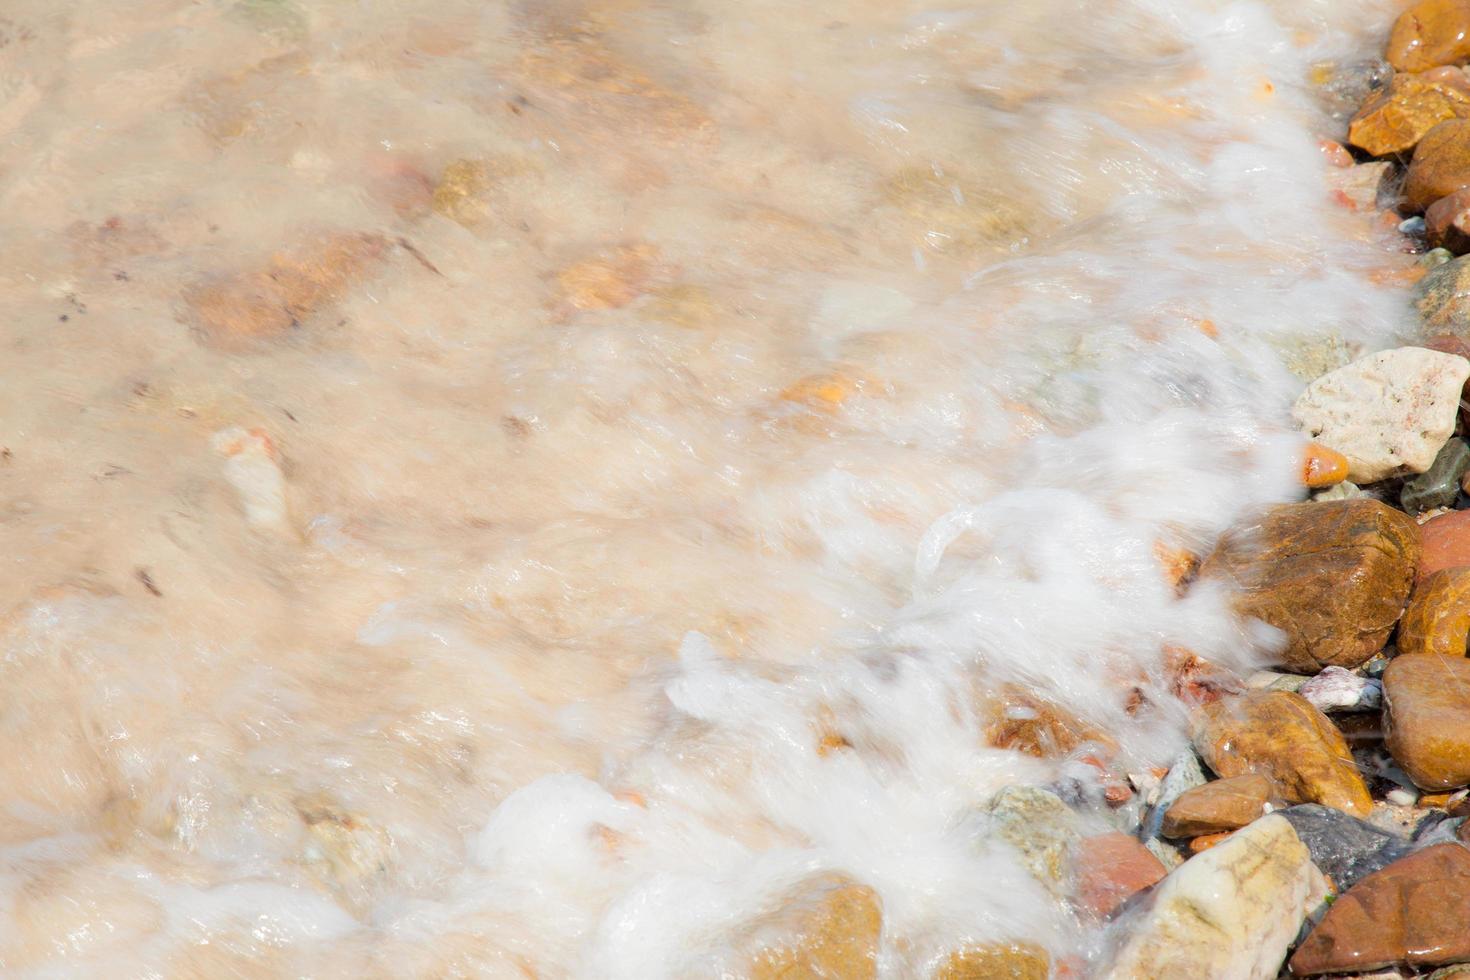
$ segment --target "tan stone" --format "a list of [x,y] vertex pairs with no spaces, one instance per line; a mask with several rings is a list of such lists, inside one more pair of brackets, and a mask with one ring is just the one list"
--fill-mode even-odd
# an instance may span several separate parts
[[1425,134],[1416,148],[1405,178],[1403,196],[1407,205],[1417,211],[1424,211],[1437,201],[1470,185],[1470,119],[1456,118],[1439,123]]
[[1317,802],[1363,818],[1372,810],[1372,800],[1344,739],[1326,716],[1298,694],[1283,691],[1251,690],[1234,699],[1223,699],[1198,709],[1194,721],[1194,743],[1202,758],[1219,776],[1226,778],[1253,773],[1270,777],[1282,799],[1295,803]]
[[226,344],[278,336],[302,324],[321,309],[342,296],[350,285],[364,277],[387,249],[387,241],[378,235],[338,233],[325,236],[297,248],[276,255],[262,268],[208,282],[186,292],[185,298],[192,320],[209,341]]
[[754,980],[804,980],[808,978],[875,978],[877,974],[877,953],[882,921],[880,901],[873,889],[838,876],[826,875],[805,883],[777,912],[756,924],[747,943],[757,947],[747,974]]
[[1444,790],[1470,784],[1470,659],[1419,654],[1394,658],[1383,675],[1385,712],[1386,744],[1395,761],[1419,787],[1428,790]]
[[623,307],[641,295],[652,274],[657,248],[647,244],[618,247],[579,261],[562,270],[557,278],[567,303],[579,310],[596,310]]
[[1274,787],[1269,777],[1255,773],[1248,774],[1213,781],[1187,790],[1176,799],[1165,814],[1162,829],[1163,835],[1174,838],[1189,838],[1235,830],[1250,823],[1262,815],[1273,794]]
[[1361,879],[1332,905],[1323,919],[1302,943],[1289,962],[1292,974],[1359,973],[1399,964],[1418,968],[1470,961],[1470,850],[1456,842],[1446,842],[1419,850]]
[[1397,71],[1417,72],[1443,65],[1461,64],[1470,58],[1470,0],[1424,0],[1401,14],[1394,23],[1384,56]]
[[1470,116],[1470,83],[1465,82],[1463,74],[1457,80],[1442,70],[1418,74],[1396,74],[1390,84],[1367,102],[1349,122],[1349,142],[1375,156],[1407,153],[1436,125],[1448,119]]
[[1050,958],[1046,951],[1031,944],[1010,943],[970,947],[954,951],[933,973],[934,980],[1046,980],[1050,975]]
[[1419,581],[1414,588],[1407,608],[1398,628],[1397,645],[1400,655],[1430,653],[1453,657],[1465,657],[1470,630],[1470,568],[1441,570]]
[[1039,758],[1057,758],[1068,755],[1084,743],[1096,743],[1108,749],[1116,749],[1117,742],[1100,729],[1076,718],[1059,706],[1016,685],[1007,685],[987,704],[986,744],[994,748],[1009,749]]
[[1241,980],[1273,980],[1306,914],[1320,904],[1327,887],[1306,849],[1286,819],[1273,813],[1255,822],[1216,846],[1187,860],[1155,888],[1146,912],[1132,923],[1111,963],[1093,975],[1102,980],[1237,978]]
[[1287,643],[1274,662],[1299,673],[1314,673],[1328,665],[1357,667],[1383,647],[1406,603],[1419,553],[1417,529],[1411,518],[1375,500],[1359,499],[1271,507],[1259,519],[1231,530],[1203,566],[1200,577],[1225,581],[1237,589],[1232,604],[1239,615],[1257,618],[1285,632]]

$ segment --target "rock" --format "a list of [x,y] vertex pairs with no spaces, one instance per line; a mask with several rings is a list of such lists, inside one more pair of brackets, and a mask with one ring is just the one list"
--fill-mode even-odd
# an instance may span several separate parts
[[1225,831],[1193,837],[1188,841],[1187,848],[1191,855],[1197,854],[1210,849],[1227,840],[1234,834],[1229,831]]
[[1464,963],[1442,968],[1427,975],[1426,980],[1463,980],[1470,977],[1470,963]]
[[[1161,835],[1163,821],[1170,806],[1184,793],[1198,786],[1204,785],[1207,780],[1200,759],[1192,748],[1187,748],[1177,757],[1159,786],[1156,796],[1142,826],[1140,835],[1147,845]],[[1152,853],[1159,853],[1151,848]]]
[[1155,888],[1151,905],[1135,923],[1110,964],[1098,975],[1107,980],[1138,980],[1142,978],[1211,978],[1215,980],[1269,980],[1275,976],[1306,915],[1321,902],[1327,886],[1289,823],[1277,815],[1263,817],[1213,848],[1190,859]]
[[1078,816],[1056,795],[1036,787],[1010,786],[999,791],[992,799],[989,808],[991,834],[1019,851],[1022,862],[1041,884],[1058,897],[1062,896],[1064,876],[1069,855],[1080,838]]
[[1194,721],[1194,743],[1204,762],[1223,778],[1255,773],[1271,777],[1282,799],[1296,803],[1317,802],[1362,817],[1371,812],[1372,799],[1341,734],[1324,715],[1298,694],[1276,691],[1249,691],[1235,699],[1220,701],[1197,710]]
[[1456,511],[1433,518],[1419,527],[1421,556],[1417,571],[1417,578],[1422,581],[1440,570],[1470,566],[1470,511]]
[[1447,119],[1470,116],[1470,85],[1461,73],[1458,79],[1444,71],[1431,71],[1419,74],[1396,74],[1385,89],[1369,99],[1349,122],[1349,142],[1375,156],[1407,153],[1437,124]]
[[1430,269],[1417,286],[1416,305],[1422,325],[1422,334],[1426,336],[1445,334],[1470,339],[1470,255],[1441,263]]
[[1300,674],[1290,674],[1264,670],[1255,672],[1247,680],[1247,687],[1251,689],[1276,690],[1296,692],[1311,678]]
[[611,249],[566,267],[558,274],[557,279],[567,303],[577,310],[601,310],[625,306],[641,295],[654,273],[658,250],[654,245],[641,244]]
[[1470,784],[1470,659],[1417,654],[1395,658],[1384,674],[1386,744],[1394,759],[1420,789],[1445,790]]
[[1410,514],[1418,514],[1428,510],[1450,506],[1455,502],[1460,491],[1460,481],[1470,467],[1470,450],[1461,438],[1451,438],[1441,449],[1429,470],[1405,482],[1400,493],[1401,507]]
[[1084,743],[1093,743],[1116,750],[1116,742],[1103,731],[1076,718],[1057,705],[1026,690],[1018,685],[1006,685],[987,705],[988,722],[985,729],[986,743],[993,748],[1009,749],[1039,758],[1057,758],[1068,755]]
[[1167,872],[1163,864],[1140,842],[1127,834],[1112,832],[1084,838],[1077,843],[1073,857],[1073,876],[1077,905],[1098,919],[1109,917],[1132,896],[1152,886],[1164,878]]
[[1349,463],[1346,457],[1334,450],[1315,442],[1309,442],[1305,448],[1302,476],[1302,481],[1305,486],[1315,489],[1329,487],[1346,480],[1349,472]]
[[1235,830],[1252,822],[1265,813],[1274,789],[1271,779],[1263,775],[1250,773],[1214,781],[1184,792],[1165,814],[1162,830],[1165,836],[1178,839],[1195,837]]
[[1385,53],[1387,61],[1398,71],[1417,72],[1444,65],[1462,64],[1470,55],[1470,3],[1465,0],[1423,0],[1400,15],[1394,23]]
[[[1050,958],[1045,951],[1035,945],[1011,943],[963,948],[952,953],[933,974],[934,980],[1048,980],[1051,974]],[[838,975],[832,975],[834,980],[838,980]]]
[[1429,653],[1449,657],[1465,657],[1467,649],[1467,639],[1470,635],[1470,568],[1440,570],[1420,581],[1415,587],[1398,631],[1397,646],[1401,655]]
[[1393,171],[1394,165],[1387,161],[1374,161],[1331,171],[1327,174],[1327,183],[1336,201],[1355,211],[1369,212],[1376,208],[1386,179]]
[[757,923],[741,947],[756,946],[747,974],[755,980],[788,980],[798,977],[877,978],[877,953],[882,921],[879,899],[873,889],[836,875],[826,875],[805,883],[777,912]]
[[1423,212],[1436,202],[1470,185],[1470,119],[1450,119],[1438,124],[1423,136],[1408,167],[1402,192],[1406,205],[1414,211]]
[[1377,710],[1381,705],[1381,684],[1377,681],[1339,667],[1329,666],[1301,686],[1299,693],[1321,712]]
[[1256,523],[1239,526],[1228,533],[1201,569],[1201,579],[1219,579],[1237,588],[1231,602],[1240,616],[1257,618],[1285,632],[1287,642],[1275,661],[1290,671],[1313,674],[1328,665],[1355,667],[1382,648],[1407,601],[1419,549],[1413,520],[1373,499],[1282,505],[1268,509]]
[[223,468],[226,478],[238,493],[248,524],[284,537],[291,538],[297,536],[290,518],[286,494],[286,485],[274,444],[264,429],[234,427],[214,433],[211,446],[224,458]]
[[1311,67],[1310,78],[1326,111],[1335,119],[1342,120],[1352,116],[1373,94],[1387,85],[1394,73],[1388,62],[1380,59],[1370,59],[1341,64],[1330,62],[1319,62]]
[[1357,972],[1400,964],[1416,967],[1429,967],[1470,960],[1470,855],[1470,850],[1458,843],[1442,843],[1417,851],[1362,879],[1339,897],[1290,959],[1291,972],[1298,975]]
[[1344,454],[1350,462],[1348,478],[1356,483],[1371,483],[1406,472],[1421,473],[1431,468],[1440,449],[1453,433],[1461,392],[1470,374],[1470,360],[1419,347],[1404,347],[1371,354],[1312,382],[1293,406],[1292,415],[1309,435]]
[[1238,676],[1219,665],[1206,660],[1181,647],[1167,646],[1164,652],[1164,671],[1169,680],[1169,689],[1180,701],[1192,707],[1213,701],[1230,694],[1239,693],[1245,687]]
[[318,311],[340,297],[348,287],[365,276],[387,249],[387,242],[381,236],[365,234],[333,234],[291,251],[277,254],[263,268],[237,275],[215,279],[187,291],[184,298],[192,321],[210,342],[228,345],[279,336],[302,324]]
[[1336,809],[1315,804],[1301,804],[1277,812],[1289,821],[1311,853],[1314,864],[1336,884],[1339,890],[1347,889],[1364,876],[1378,870],[1412,851],[1412,844],[1406,840]]
[[[1441,198],[1429,206],[1425,213],[1426,237],[1431,246],[1447,249],[1457,256],[1470,250],[1470,188],[1465,188]],[[1464,351],[1452,351],[1465,356]]]
[[1276,335],[1269,338],[1271,344],[1288,370],[1306,384],[1331,371],[1351,363],[1361,352],[1360,345],[1350,344],[1338,333],[1328,332],[1315,335]]

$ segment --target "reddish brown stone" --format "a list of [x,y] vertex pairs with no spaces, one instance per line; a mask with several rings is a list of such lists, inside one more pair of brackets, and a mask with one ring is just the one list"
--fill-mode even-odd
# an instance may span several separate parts
[[[1426,233],[1429,244],[1433,247],[1442,247],[1458,255],[1470,252],[1470,188],[1463,188],[1453,193],[1441,198],[1429,206],[1425,213]],[[1461,351],[1447,351],[1465,356]]]
[[1254,773],[1269,777],[1282,799],[1296,803],[1314,802],[1340,809],[1355,816],[1366,817],[1372,809],[1372,799],[1341,734],[1323,714],[1297,693],[1254,689],[1232,699],[1223,699],[1197,710],[1194,721],[1194,744],[1211,770],[1225,778]]
[[1170,645],[1164,648],[1164,668],[1170,682],[1170,687],[1175,696],[1188,705],[1193,706],[1209,703],[1225,696],[1241,692],[1246,687],[1241,679],[1229,670],[1202,658],[1184,648]]
[[1434,518],[1419,527],[1421,555],[1417,570],[1417,578],[1421,581],[1436,572],[1444,569],[1470,566],[1470,510],[1450,512]]
[[1073,716],[1062,708],[1016,685],[1007,685],[990,701],[987,711],[989,721],[984,730],[988,746],[1021,752],[1039,758],[1058,758],[1069,754],[1085,743],[1094,743],[1109,751],[1116,749],[1116,741],[1101,730]]
[[1163,835],[1173,838],[1189,838],[1235,830],[1250,823],[1263,814],[1265,806],[1273,797],[1274,787],[1268,776],[1253,773],[1213,781],[1186,791],[1178,797],[1165,814],[1162,829]]
[[1394,658],[1383,675],[1387,747],[1397,763],[1419,787],[1428,790],[1452,789],[1470,784],[1470,659],[1419,654]]
[[1470,568],[1440,570],[1419,581],[1415,587],[1397,632],[1397,647],[1401,655],[1428,653],[1454,657],[1465,657],[1470,627]]
[[1328,664],[1350,668],[1360,665],[1384,646],[1407,601],[1420,547],[1413,519],[1371,498],[1286,505],[1270,508],[1254,522],[1233,529],[1203,566],[1200,578],[1221,580],[1238,588],[1232,604],[1240,615],[1260,619],[1284,631],[1287,645],[1276,657],[1276,663],[1298,673],[1315,673]]
[[1081,839],[1075,850],[1073,865],[1077,905],[1098,918],[1107,918],[1132,896],[1154,885],[1168,873],[1163,864],[1135,838],[1118,831]]
[[1384,56],[1394,68],[1400,71],[1419,72],[1439,66],[1465,63],[1470,54],[1470,0],[1423,0],[1400,15],[1393,26]]
[[1360,973],[1397,965],[1431,967],[1470,960],[1470,850],[1458,843],[1450,842],[1429,846],[1363,878],[1339,898],[1289,961],[1292,974]]
[[1407,171],[1403,191],[1405,202],[1412,210],[1423,211],[1440,200],[1470,185],[1470,119],[1457,118],[1438,123],[1425,134],[1414,151],[1413,159]]
[[1212,834],[1202,835],[1191,839],[1188,843],[1187,847],[1191,854],[1198,854],[1222,843],[1231,837],[1234,832],[1222,832]]
[[1414,148],[1431,129],[1445,120],[1470,116],[1470,82],[1452,69],[1439,69],[1417,74],[1396,74],[1389,85],[1366,102],[1349,123],[1349,142],[1375,156],[1406,153]]

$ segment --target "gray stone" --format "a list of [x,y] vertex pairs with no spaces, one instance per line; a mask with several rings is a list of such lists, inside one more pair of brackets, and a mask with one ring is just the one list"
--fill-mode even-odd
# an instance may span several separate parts
[[1028,786],[1010,786],[1002,789],[992,798],[989,809],[991,835],[1012,846],[1019,852],[1022,862],[1036,879],[1054,895],[1062,896],[1064,878],[1071,850],[1080,838],[1080,824],[1077,815],[1056,795],[1045,790]]
[[1315,804],[1303,804],[1276,811],[1291,823],[1298,836],[1311,852],[1313,863],[1332,879],[1339,891],[1345,890],[1364,876],[1378,870],[1414,849],[1414,845],[1409,841],[1372,826],[1339,810]]
[[1451,438],[1440,450],[1429,470],[1405,482],[1400,493],[1400,502],[1403,509],[1410,514],[1418,514],[1430,509],[1452,506],[1460,491],[1460,479],[1470,467],[1470,449],[1461,438]]
[[[1168,773],[1160,785],[1152,807],[1142,823],[1140,837],[1147,847],[1162,836],[1162,825],[1165,812],[1187,790],[1202,785],[1207,781],[1201,761],[1193,749],[1186,749],[1177,756]],[[1158,856],[1160,849],[1168,849],[1173,853],[1171,845],[1161,844],[1159,849],[1149,846],[1150,850]]]
[[1327,666],[1318,674],[1308,679],[1299,686],[1299,693],[1317,708],[1324,712],[1377,710],[1382,705],[1382,684],[1376,679],[1365,677],[1341,667]]

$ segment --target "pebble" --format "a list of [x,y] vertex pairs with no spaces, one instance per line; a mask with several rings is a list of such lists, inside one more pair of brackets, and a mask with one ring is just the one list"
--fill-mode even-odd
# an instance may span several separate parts
[[1293,803],[1317,802],[1363,817],[1371,811],[1372,800],[1343,737],[1330,721],[1299,694],[1276,691],[1248,691],[1237,698],[1216,702],[1195,711],[1194,744],[1204,762],[1223,778],[1254,772],[1270,777],[1280,798]]
[[1349,471],[1349,463],[1346,457],[1332,449],[1315,442],[1309,442],[1305,448],[1302,472],[1302,483],[1309,488],[1319,489],[1333,486],[1345,480]]
[[1396,74],[1386,87],[1364,104],[1349,122],[1348,141],[1375,157],[1409,152],[1438,123],[1452,118],[1470,116],[1470,85],[1460,73],[1458,79],[1448,73],[1427,72],[1420,74]]
[[1231,601],[1238,615],[1259,619],[1283,631],[1287,644],[1275,656],[1275,664],[1298,673],[1315,673],[1327,665],[1355,667],[1374,655],[1386,642],[1407,600],[1419,549],[1414,521],[1402,513],[1370,498],[1323,503],[1316,502],[1276,506],[1230,530],[1201,569],[1201,580],[1219,580],[1234,590]]
[[1166,876],[1167,869],[1145,846],[1132,836],[1117,831],[1081,839],[1075,846],[1073,857],[1073,881],[1078,906],[1098,919],[1109,917],[1135,895],[1151,887]]
[[1248,773],[1243,775],[1213,781],[1186,791],[1169,808],[1164,818],[1162,829],[1164,835],[1175,839],[1196,837],[1235,830],[1247,825],[1267,812],[1274,789],[1272,781],[1264,775]]
[[1245,980],[1268,980],[1275,976],[1306,915],[1322,903],[1328,887],[1288,821],[1272,814],[1231,835],[1229,839],[1191,858],[1155,887],[1149,907],[1136,921],[1109,964],[1097,975],[1104,980],[1176,977],[1241,978]]
[[1470,785],[1470,685],[1470,659],[1419,654],[1396,657],[1384,673],[1386,744],[1391,755],[1418,787],[1428,790],[1446,790]]
[[[1449,334],[1470,340],[1470,255],[1434,264],[1416,286],[1416,307],[1420,317],[1423,336]],[[1420,261],[1430,265],[1429,256],[1443,250],[1435,250]]]
[[225,477],[237,492],[248,524],[284,537],[294,537],[296,533],[291,522],[286,497],[286,483],[273,442],[263,429],[233,427],[214,433],[211,446],[224,458],[223,466]]
[[1427,208],[1424,218],[1424,234],[1429,244],[1439,250],[1447,250],[1456,255],[1470,251],[1470,187],[1454,192],[1436,201]]
[[[737,948],[756,947],[746,954],[750,966],[743,972],[754,980],[780,980],[796,976],[853,978],[857,980],[874,980],[877,975],[877,952],[882,923],[880,900],[872,888],[838,875],[823,875],[800,884],[776,911],[752,924],[747,940],[737,943]],[[761,940],[771,934],[796,937],[791,941],[772,945]]]
[[1338,898],[1289,960],[1293,975],[1314,975],[1363,971],[1398,965],[1420,968],[1470,961],[1470,850],[1457,843],[1440,843],[1415,852],[1360,880]]
[[[933,980],[1047,980],[1051,975],[1050,958],[1044,950],[1032,944],[1016,943],[1001,943],[967,947],[954,951],[933,974]],[[782,980],[795,980],[796,975],[782,975]],[[822,974],[823,977],[845,977],[845,974]],[[799,974],[804,977],[815,975]]]
[[1441,448],[1454,432],[1461,392],[1470,376],[1470,360],[1420,347],[1401,347],[1369,355],[1313,381],[1293,405],[1292,414],[1308,435],[1346,455],[1350,464],[1348,478],[1357,484],[1370,483],[1403,473],[1423,473],[1431,467]]
[[1415,149],[1413,158],[1407,170],[1402,193],[1406,207],[1422,213],[1436,202],[1470,185],[1470,119],[1450,119],[1438,124],[1428,131]]
[[1335,883],[1340,890],[1347,888],[1366,875],[1378,870],[1413,850],[1410,841],[1335,809],[1315,804],[1303,804],[1276,811],[1291,824],[1298,836],[1310,851],[1314,864]]
[[1414,806],[1419,800],[1418,794],[1410,790],[1400,788],[1396,788],[1388,792],[1385,796],[1386,801],[1397,806]]
[[1458,658],[1466,656],[1467,639],[1470,635],[1470,568],[1442,569],[1416,583],[1398,632],[1397,643],[1400,654],[1406,655],[1426,653]]
[[1470,3],[1465,0],[1423,0],[1399,15],[1392,28],[1385,53],[1389,63],[1398,71],[1417,72],[1441,66],[1463,63],[1470,55]]
[[1362,676],[1340,667],[1328,666],[1319,674],[1305,681],[1298,690],[1314,707],[1324,712],[1341,711],[1362,711],[1377,710],[1381,705],[1381,684],[1376,680]]
[[1459,494],[1461,479],[1470,468],[1470,449],[1462,438],[1455,437],[1448,440],[1440,450],[1429,470],[1405,482],[1400,493],[1400,504],[1406,512],[1416,515],[1425,511],[1452,505]]
[[1434,518],[1419,526],[1418,530],[1421,552],[1416,574],[1420,582],[1440,570],[1470,566],[1470,511],[1454,511]]
[[1415,236],[1427,233],[1427,223],[1425,217],[1415,216],[1404,220],[1397,225],[1397,230],[1401,233],[1408,236]]

